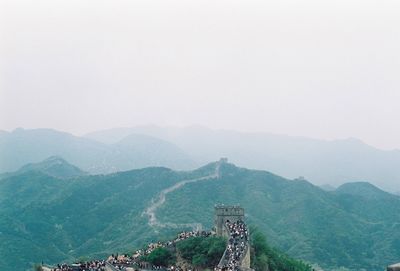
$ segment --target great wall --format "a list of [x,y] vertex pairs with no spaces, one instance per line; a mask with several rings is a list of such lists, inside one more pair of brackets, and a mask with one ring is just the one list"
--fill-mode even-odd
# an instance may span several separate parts
[[144,212],[143,215],[147,216],[149,220],[148,223],[151,227],[155,228],[159,227],[180,228],[185,228],[189,227],[200,231],[202,227],[201,223],[197,223],[179,224],[169,222],[167,223],[163,223],[158,220],[156,216],[156,211],[165,203],[167,194],[168,194],[184,186],[184,185],[201,181],[218,180],[220,177],[220,168],[222,163],[226,163],[227,160],[222,158],[216,163],[214,172],[209,175],[191,179],[185,180],[178,182],[172,186],[164,189],[160,192],[156,198],[154,198]]
[[[229,270],[229,254],[230,254],[237,249],[237,246],[243,246],[243,251],[238,259],[237,265],[233,266],[233,270],[250,270],[250,252],[249,233],[246,225],[244,222],[244,209],[238,206],[225,206],[221,205],[215,207],[215,213],[214,228],[216,236],[223,236],[228,238],[228,244],[222,257],[217,267],[220,270]],[[232,236],[232,232],[230,231],[229,226],[236,223],[243,223],[244,227],[244,232],[242,236],[240,236],[240,232],[237,237]],[[231,248],[229,248],[230,244],[235,242],[239,243]],[[232,238],[235,241],[231,242]]]
[[119,257],[111,256],[106,260],[96,260],[84,264],[80,263],[68,265],[66,264],[58,264],[57,266],[43,265],[40,267],[45,271],[79,271],[83,270],[116,271],[124,270],[124,271],[147,270],[155,269],[157,270],[182,271],[187,271],[187,269],[172,266],[172,268],[167,266],[157,267],[152,266],[147,263],[140,262],[140,257],[144,253],[150,253],[155,249],[162,246],[168,247],[173,245],[177,242],[184,239],[196,236],[210,236],[212,235],[225,237],[228,241],[224,252],[217,266],[214,267],[214,271],[253,271],[250,267],[250,245],[247,226],[244,222],[244,209],[238,206],[228,206],[221,205],[215,206],[214,223],[214,229],[210,232],[201,231],[186,232],[179,234],[177,239],[163,243],[148,244],[149,249],[145,251],[139,250],[135,252],[135,255],[129,256],[129,262],[126,258],[126,255]]

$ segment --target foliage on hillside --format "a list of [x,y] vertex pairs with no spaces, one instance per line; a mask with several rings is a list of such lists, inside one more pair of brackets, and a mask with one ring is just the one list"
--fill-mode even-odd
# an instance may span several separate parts
[[190,238],[186,240],[182,241],[177,244],[177,250],[181,257],[196,267],[213,267],[217,265],[222,256],[226,246],[226,240],[221,237],[212,236],[214,237],[198,237]]
[[[222,237],[213,236],[209,237],[193,237],[177,243],[176,250],[169,249],[162,247],[156,249],[142,259],[157,266],[168,266],[175,263],[178,255],[184,259],[189,264],[196,269],[202,269],[207,268],[212,270],[217,265],[223,254],[228,240]],[[259,230],[252,229],[251,242],[251,254],[252,268],[258,271],[311,271],[311,267],[301,261],[293,259],[269,246],[263,234]]]
[[167,248],[162,247],[158,248],[157,248],[148,255],[144,256],[142,260],[146,261],[156,266],[167,266],[175,264],[176,260],[176,256],[169,250]]
[[271,248],[268,244],[264,235],[260,231],[253,228],[251,231],[251,267],[257,271],[311,271],[311,267],[303,262],[302,261],[291,258],[284,254],[279,252],[275,249]]

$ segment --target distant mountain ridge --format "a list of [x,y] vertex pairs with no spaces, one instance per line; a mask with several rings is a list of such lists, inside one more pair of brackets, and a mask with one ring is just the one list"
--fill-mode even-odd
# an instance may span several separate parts
[[174,127],[144,126],[137,127],[117,128],[89,133],[85,137],[97,140],[101,142],[114,142],[132,133],[145,134],[172,142],[187,153],[200,164],[219,159],[219,157],[229,157],[230,161],[250,168],[270,170],[282,176],[292,179],[302,176],[313,183],[318,185],[329,184],[337,187],[345,182],[368,181],[388,191],[400,191],[400,150],[386,151],[377,149],[368,145],[357,139],[353,138],[329,141],[264,133],[249,133],[225,130],[214,130],[198,126],[180,128]]
[[390,195],[392,195],[388,193],[383,191],[378,188],[367,182],[354,182],[350,183],[346,183],[342,185],[335,190],[336,193],[354,195],[363,197],[368,198],[373,198],[377,199],[386,197]]
[[77,167],[69,163],[60,157],[56,156],[51,156],[43,161],[36,163],[31,163],[24,166],[19,169],[16,173],[22,173],[32,171],[39,171],[51,176],[59,178],[71,178],[86,175],[88,174]]
[[[173,235],[188,225],[201,223],[205,228],[212,228],[211,218],[213,207],[217,203],[239,204],[245,208],[248,224],[257,226],[267,237],[270,243],[293,257],[316,263],[328,270],[342,266],[354,270],[380,270],[386,265],[397,261],[400,254],[400,197],[384,192],[369,184],[359,183],[344,185],[336,191],[327,192],[304,180],[289,180],[265,171],[240,168],[228,163],[220,164],[218,178],[186,183],[167,195],[165,201],[156,210],[157,219],[163,227],[151,226],[145,212],[162,191],[166,191],[182,181],[198,179],[205,176],[214,176],[217,163],[212,163],[192,171],[176,171],[163,167],[154,167],[115,173],[107,175],[86,175],[69,178],[59,178],[31,167],[22,167],[31,170],[18,172],[0,180],[0,255],[0,269],[6,271],[26,269],[31,264],[42,260],[48,263],[55,263],[81,256],[93,256],[100,257],[112,253],[125,251],[150,241]],[[380,196],[362,196],[365,190]]]
[[179,170],[193,169],[202,164],[228,156],[232,162],[251,168],[269,170],[292,180],[301,176],[317,185],[328,184],[335,187],[348,182],[367,181],[387,191],[395,192],[400,190],[400,151],[385,151],[374,148],[354,139],[328,141],[261,133],[249,133],[221,130],[213,130],[201,127],[175,128],[171,127],[143,126],[130,128],[119,128],[91,133],[83,137],[74,136],[70,134],[48,129],[37,129],[31,130],[17,129],[12,132],[0,132],[0,174],[9,171],[14,171],[28,163],[36,163],[51,156],[60,156],[85,171],[93,174],[114,172],[152,166],[163,166]]
[[131,135],[113,144],[106,144],[86,138],[74,136],[67,133],[49,129],[35,129],[31,130],[17,129],[11,132],[0,133],[0,173],[15,171],[27,163],[37,163],[51,156],[58,156],[63,158],[85,171],[92,173],[107,173],[151,166],[164,166],[176,169],[185,169],[194,168],[196,164],[193,159],[178,147],[170,142],[145,135]]

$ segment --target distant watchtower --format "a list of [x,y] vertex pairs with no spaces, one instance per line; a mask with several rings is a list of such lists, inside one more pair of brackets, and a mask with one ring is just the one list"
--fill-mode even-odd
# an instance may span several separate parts
[[229,235],[225,227],[225,223],[228,219],[231,222],[235,222],[239,220],[245,221],[244,220],[244,210],[242,207],[236,206],[230,206],[218,205],[216,206],[215,207],[215,216],[214,221],[215,231],[217,236],[224,236],[228,237]]

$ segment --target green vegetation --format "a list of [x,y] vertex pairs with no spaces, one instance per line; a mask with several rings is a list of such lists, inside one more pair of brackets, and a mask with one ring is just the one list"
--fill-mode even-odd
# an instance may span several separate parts
[[[150,254],[142,259],[158,266],[167,266],[175,263],[178,255],[195,268],[198,269],[212,269],[217,265],[223,254],[228,240],[222,237],[210,236],[212,237],[193,237],[177,243],[175,251],[165,248],[157,248]],[[272,248],[267,244],[266,239],[262,233],[252,228],[251,243],[251,254],[252,268],[258,271],[311,271],[311,267],[301,261],[292,258]]]
[[152,263],[153,265],[160,266],[168,266],[176,263],[176,258],[175,256],[171,251],[166,248],[162,247],[160,247],[151,252],[151,253],[143,258],[143,260]]
[[221,237],[195,237],[182,241],[177,244],[177,250],[181,257],[196,267],[213,267],[217,265],[223,254],[226,246],[226,240]]
[[[157,211],[157,217],[163,222],[185,223],[200,222],[206,229],[213,226],[213,208],[216,203],[239,204],[245,208],[247,224],[256,225],[268,238],[269,245],[283,251],[291,257],[319,264],[324,270],[344,267],[355,270],[380,270],[389,264],[399,261],[400,249],[400,198],[359,183],[343,187],[337,191],[327,192],[305,181],[291,181],[264,171],[246,170],[226,163],[221,169],[221,179],[188,184],[168,195],[165,204]],[[163,168],[149,168],[106,175],[75,177],[71,179],[57,178],[36,170],[16,173],[0,180],[0,269],[5,271],[30,269],[33,263],[43,261],[50,264],[77,259],[82,254],[92,258],[105,257],[113,253],[127,251],[152,241],[173,238],[178,229],[159,228],[157,232],[147,224],[147,218],[141,214],[161,190],[171,186],[177,182],[212,173],[215,165],[211,164],[195,171],[187,172],[178,172]],[[203,265],[209,258],[191,256],[189,261],[198,266]],[[255,258],[261,266],[268,254],[264,253]]]
[[267,244],[265,236],[259,231],[253,228],[251,231],[251,267],[257,271],[310,271],[311,267],[303,262],[289,257],[286,255],[277,251],[277,250],[272,248]]

